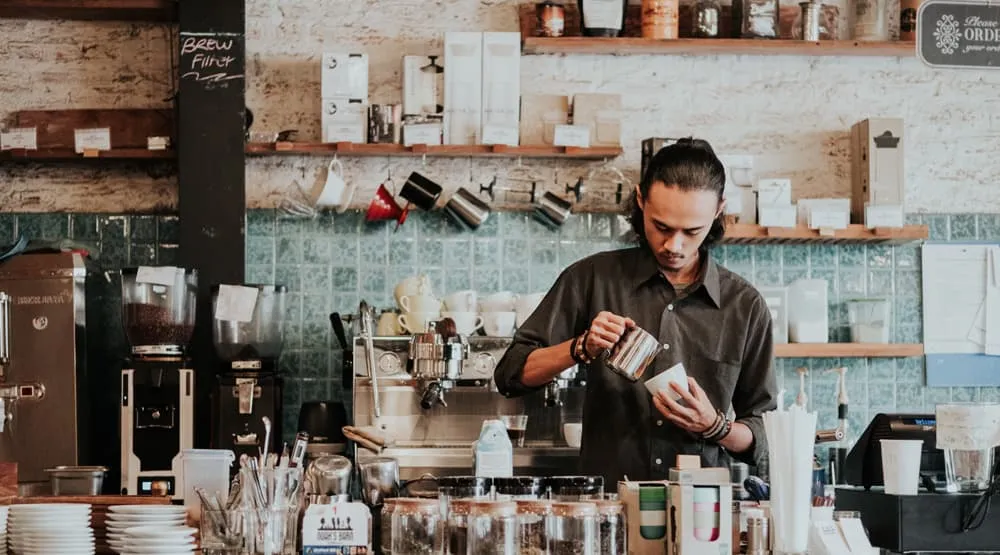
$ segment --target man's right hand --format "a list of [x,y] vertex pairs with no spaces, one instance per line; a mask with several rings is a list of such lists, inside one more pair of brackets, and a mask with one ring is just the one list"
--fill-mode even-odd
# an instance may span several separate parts
[[613,348],[628,329],[637,326],[632,319],[614,314],[603,310],[595,317],[591,323],[584,347],[588,356],[596,358],[604,351]]

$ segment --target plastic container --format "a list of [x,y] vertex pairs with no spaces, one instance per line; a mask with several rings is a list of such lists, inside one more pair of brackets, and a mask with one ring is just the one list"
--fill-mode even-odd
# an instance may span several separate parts
[[234,452],[227,450],[198,449],[184,449],[182,453],[184,502],[186,507],[193,507],[195,512],[199,514],[201,507],[200,499],[195,492],[195,488],[200,488],[205,490],[209,496],[218,495],[220,499],[228,499],[230,486],[230,470],[235,458]]
[[851,333],[851,341],[857,343],[889,343],[890,317],[890,307],[888,299],[857,299],[847,301],[848,316]]
[[213,343],[218,356],[225,361],[259,359],[275,359],[280,355],[282,347],[282,330],[281,323],[286,311],[287,286],[279,285],[248,285],[258,289],[258,294],[252,317],[249,322],[240,322],[233,320],[221,320],[217,318],[218,286],[213,287],[212,293],[213,311]]
[[788,328],[789,341],[793,343],[829,343],[828,293],[828,284],[826,280],[820,279],[799,279],[789,285],[788,302],[789,309],[788,318]]
[[197,271],[174,267],[140,267],[121,270],[122,300],[122,317],[126,335],[134,354],[172,355],[181,354],[190,341],[194,329],[197,291]]

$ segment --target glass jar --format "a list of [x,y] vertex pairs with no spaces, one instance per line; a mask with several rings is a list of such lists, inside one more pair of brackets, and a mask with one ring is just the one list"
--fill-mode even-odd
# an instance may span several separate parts
[[437,532],[441,522],[441,515],[439,503],[436,499],[424,498],[397,498],[391,517],[391,552],[417,555],[424,554],[435,554],[440,552],[440,537]]
[[625,555],[627,551],[627,525],[623,502],[615,500],[600,500],[594,502],[598,512],[598,530],[601,555]]
[[733,0],[732,8],[733,34],[734,38],[779,38],[779,0]]
[[379,516],[379,535],[378,542],[379,548],[379,553],[386,555],[391,555],[392,551],[392,519],[395,508],[396,498],[384,499]]
[[568,502],[600,499],[603,495],[603,476],[560,476],[548,478],[548,482],[551,500]]
[[512,553],[517,553],[517,504],[512,501],[486,501],[478,500],[470,502],[468,521],[468,555],[506,555]]
[[546,479],[541,477],[519,476],[512,477],[494,478],[493,483],[496,500],[504,500],[539,499],[545,497]]
[[598,527],[598,513],[596,505],[590,502],[557,502],[552,504],[552,514],[549,518],[549,554],[554,555],[598,555],[597,547],[599,542]]
[[721,21],[722,9],[720,3],[716,0],[698,0],[691,10],[690,35],[696,38],[716,38],[720,37]]
[[890,40],[889,19],[890,6],[888,0],[858,0],[855,4],[855,16],[854,39],[858,41],[870,41],[881,42]]
[[548,518],[552,513],[552,502],[548,500],[522,500],[517,502],[517,514],[519,545],[518,554],[541,555],[548,553]]
[[452,499],[448,505],[448,511],[446,521],[444,539],[444,553],[447,555],[465,555],[467,551],[468,520],[469,508],[471,500],[467,499]]

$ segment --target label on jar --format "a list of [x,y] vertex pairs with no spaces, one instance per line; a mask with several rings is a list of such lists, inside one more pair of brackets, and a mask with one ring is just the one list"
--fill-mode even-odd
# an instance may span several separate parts
[[621,29],[624,23],[623,20],[624,13],[622,0],[583,0],[583,23],[585,28],[604,29]]
[[175,286],[178,275],[178,268],[173,266],[162,266],[156,267],[140,266],[137,270],[135,282],[138,284],[149,284],[167,286]]
[[259,291],[256,287],[239,286],[222,284],[219,288],[215,309],[215,320],[230,321],[242,323],[251,322],[253,318]]

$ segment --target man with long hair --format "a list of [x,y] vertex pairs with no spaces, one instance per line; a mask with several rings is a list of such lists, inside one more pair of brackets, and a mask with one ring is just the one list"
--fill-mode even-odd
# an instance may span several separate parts
[[[732,457],[756,465],[767,452],[761,414],[776,407],[776,382],[771,366],[773,350],[770,312],[762,296],[749,282],[712,261],[709,249],[725,235],[723,219],[725,168],[706,141],[685,138],[655,154],[632,199],[631,223],[640,243],[635,248],[599,253],[579,261],[565,269],[537,309],[519,330],[494,374],[499,391],[510,398],[542,388],[564,370],[577,364],[587,367],[580,468],[585,474],[602,475],[609,486],[626,477],[632,480],[664,479],[679,454],[701,455],[703,466],[727,466]],[[664,391],[652,397],[641,381],[635,383],[607,369],[600,355],[613,347],[631,326],[638,326],[657,337],[664,347],[644,379],[682,362],[689,376],[688,390],[672,384],[680,403]]]

